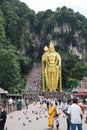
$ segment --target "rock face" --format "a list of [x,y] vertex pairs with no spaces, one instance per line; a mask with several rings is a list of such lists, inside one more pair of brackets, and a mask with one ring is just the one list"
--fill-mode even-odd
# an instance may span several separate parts
[[62,34],[60,33],[66,34],[67,33],[68,34],[71,30],[71,26],[66,23],[65,22],[62,26],[58,26],[57,23],[54,27],[54,33],[57,33]]
[[[73,53],[75,55],[79,56],[80,59],[86,59],[85,55],[86,56],[87,54],[86,47],[85,43],[86,45],[86,37],[81,34],[83,33],[81,29],[78,29],[74,30],[71,24],[70,24],[66,22],[60,25],[56,22],[50,30],[52,31],[50,33],[46,35],[45,36],[44,32],[42,36],[42,32],[40,35],[34,35],[36,34],[31,35],[31,39],[33,42],[36,49],[35,49],[36,51],[40,49],[42,49],[39,47],[42,47],[43,50],[43,46],[47,45],[48,43],[49,45],[49,40],[52,39],[54,44],[54,46],[58,46],[59,48],[59,45],[63,52],[64,51],[65,51],[69,53]],[[43,30],[41,31],[43,32]],[[39,51],[37,52],[39,53]],[[41,54],[37,54],[39,55]]]
[[[67,51],[70,53],[74,53],[72,54],[79,56],[80,59],[84,59],[85,58],[84,55],[86,55],[86,49],[84,43],[86,43],[86,38],[82,36],[82,31],[80,30],[74,30],[73,34],[72,32],[73,28],[71,27],[73,26],[67,23],[63,23],[60,27],[58,24],[57,22],[55,25],[52,33],[53,33],[60,38],[55,37],[57,38],[54,40],[54,43],[55,45],[60,44],[63,42],[64,42],[65,36],[63,35],[67,35],[66,36],[69,40],[69,37],[67,37],[71,32],[72,34],[72,39],[68,44],[68,45],[67,44],[66,41],[64,47],[67,45],[68,46],[68,47]],[[61,38],[60,34],[61,35],[62,33],[63,37]],[[82,47],[83,45],[83,49]]]

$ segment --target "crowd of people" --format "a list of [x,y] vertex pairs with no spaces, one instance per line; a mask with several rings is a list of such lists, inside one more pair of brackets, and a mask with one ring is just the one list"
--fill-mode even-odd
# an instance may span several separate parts
[[29,101],[29,99],[27,98],[23,98],[22,97],[20,98],[21,97],[17,98],[8,97],[10,98],[5,98],[2,103],[2,105],[7,112],[8,113],[12,112],[16,110],[22,110],[20,109],[24,108],[28,109]]
[[[82,125],[82,120],[85,112],[84,110],[84,106],[81,100],[81,99],[74,98],[72,99],[67,99],[67,101],[62,102],[62,108],[61,108],[63,113],[64,113],[66,117],[67,129],[68,130],[76,130],[76,128],[79,130],[83,130]],[[57,100],[55,100],[55,104],[54,104],[51,102],[49,102],[49,106],[47,102],[47,105],[49,118],[48,119],[48,125],[50,128],[50,130],[53,130],[54,126],[54,123],[56,123],[56,130],[59,130],[59,115],[62,113],[59,113],[58,108],[59,105],[57,105]]]
[[[40,105],[40,109],[42,109],[45,103],[46,107],[46,108],[48,112],[48,126],[50,130],[54,130],[54,127],[56,127],[56,130],[59,130],[60,128],[60,115],[63,115],[64,114],[66,118],[64,118],[66,121],[67,126],[67,130],[76,130],[76,127],[79,130],[84,130],[83,127],[82,122],[85,112],[84,106],[81,99],[74,98],[72,99],[65,99],[65,98],[60,100],[56,99],[52,99],[42,98],[36,102],[34,102],[34,105],[36,105],[38,101]],[[0,130],[4,130],[4,126],[6,121],[7,113],[5,109],[3,108],[5,107],[0,106]],[[29,101],[26,97],[25,104],[25,109],[29,110],[28,109]],[[10,107],[11,107],[13,103],[13,99],[11,97],[8,101]],[[23,105],[23,101],[22,99],[18,99],[17,102],[18,102],[22,105]],[[10,108],[11,110],[13,109],[11,108]],[[87,123],[86,121],[85,123]]]
[[0,130],[4,130],[5,125],[7,116],[7,114],[16,110],[20,110],[24,108],[28,109],[29,102],[28,98],[23,99],[19,98],[15,100],[11,97],[9,99],[5,99],[1,105],[0,106]]
[[40,87],[41,73],[41,65],[38,64],[38,66],[35,62],[34,65],[34,66],[31,71],[29,75],[28,81],[25,89],[30,89],[28,88],[35,89],[35,88],[39,89]]

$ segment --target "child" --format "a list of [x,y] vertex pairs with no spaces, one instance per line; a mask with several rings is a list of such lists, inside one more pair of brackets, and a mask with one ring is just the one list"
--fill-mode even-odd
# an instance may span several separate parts
[[61,113],[57,114],[56,114],[55,118],[56,130],[59,130],[59,116]]

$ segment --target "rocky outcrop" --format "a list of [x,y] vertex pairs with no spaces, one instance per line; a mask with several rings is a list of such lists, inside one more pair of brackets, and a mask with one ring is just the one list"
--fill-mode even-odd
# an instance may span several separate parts
[[68,34],[71,30],[71,26],[66,23],[63,23],[62,27],[61,25],[60,27],[57,23],[54,27],[54,33],[57,33],[62,34],[60,33],[66,34],[67,33]]

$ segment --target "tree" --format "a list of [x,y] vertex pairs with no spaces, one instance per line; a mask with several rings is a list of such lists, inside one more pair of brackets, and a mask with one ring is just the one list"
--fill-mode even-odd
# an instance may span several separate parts
[[77,85],[77,81],[80,80],[85,76],[87,76],[87,65],[80,60],[79,59],[78,57],[72,54],[66,54],[68,55],[64,54],[62,57],[62,73],[63,79],[62,77],[63,81],[63,86],[69,88],[67,87],[71,88],[76,86]]
[[12,46],[10,46],[0,49],[0,87],[5,88],[3,89],[9,90],[10,88],[14,88],[17,83],[18,85],[19,80],[20,82],[20,76],[21,78],[20,73],[20,66],[19,59],[16,48]]
[[3,44],[5,41],[5,28],[4,27],[5,23],[2,11],[1,10],[0,8],[0,45],[4,45]]
[[87,65],[85,63],[81,62],[77,62],[72,69],[72,77],[76,78],[76,79],[80,80],[84,77],[86,76],[87,78]]
[[78,80],[73,78],[68,78],[68,80],[67,85],[69,89],[71,89],[75,88],[78,84]]
[[21,71],[22,74],[27,74],[31,68],[32,66],[33,61],[32,61],[31,57],[23,56],[20,58]]

